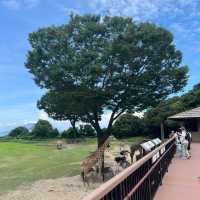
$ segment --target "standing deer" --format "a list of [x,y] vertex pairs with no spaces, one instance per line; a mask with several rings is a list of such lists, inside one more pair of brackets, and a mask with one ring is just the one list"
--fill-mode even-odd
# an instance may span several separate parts
[[136,155],[136,161],[137,161],[143,157],[147,154],[141,146],[142,143],[149,141],[148,139],[145,139],[137,143],[131,145],[130,147],[130,151],[131,163],[133,163],[133,159],[136,152],[139,151],[139,155]]

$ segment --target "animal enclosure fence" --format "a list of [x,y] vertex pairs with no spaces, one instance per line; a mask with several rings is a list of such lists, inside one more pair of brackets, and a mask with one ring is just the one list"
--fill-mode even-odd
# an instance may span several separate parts
[[116,176],[98,188],[93,192],[84,198],[84,200],[152,200],[157,190],[162,183],[163,177],[168,170],[168,167],[175,153],[176,149],[175,141],[175,137],[172,137],[160,146],[140,160],[126,169]]

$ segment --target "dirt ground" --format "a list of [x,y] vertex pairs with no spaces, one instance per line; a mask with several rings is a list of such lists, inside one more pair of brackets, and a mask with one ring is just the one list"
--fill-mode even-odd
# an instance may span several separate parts
[[17,190],[0,196],[0,200],[80,200],[87,194],[96,188],[99,184],[100,183],[92,184],[89,186],[84,186],[81,180],[80,176],[75,176],[73,177],[67,177],[55,179],[51,179],[39,181],[33,184],[32,186],[20,188]]

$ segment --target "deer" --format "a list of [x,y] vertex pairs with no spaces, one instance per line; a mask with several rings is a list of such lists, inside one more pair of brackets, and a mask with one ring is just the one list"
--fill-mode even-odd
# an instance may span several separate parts
[[131,163],[133,163],[133,159],[136,152],[139,151],[139,155],[136,155],[136,161],[137,161],[139,160],[147,154],[141,146],[142,143],[149,141],[148,139],[145,139],[137,143],[131,145],[130,147],[130,151]]

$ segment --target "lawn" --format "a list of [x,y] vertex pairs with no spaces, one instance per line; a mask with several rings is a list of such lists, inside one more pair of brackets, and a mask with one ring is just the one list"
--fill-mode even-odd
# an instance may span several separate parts
[[[15,189],[20,186],[25,185],[32,183],[37,180],[60,177],[65,176],[71,176],[76,175],[80,173],[80,165],[82,160],[89,155],[89,153],[96,149],[96,139],[88,139],[80,144],[67,145],[67,147],[60,151],[55,148],[55,141],[34,141],[12,140],[8,141],[0,140],[0,193],[6,192]],[[124,142],[131,143],[142,138],[134,138],[123,141]],[[121,141],[115,140],[111,142],[113,146],[119,143]]]

